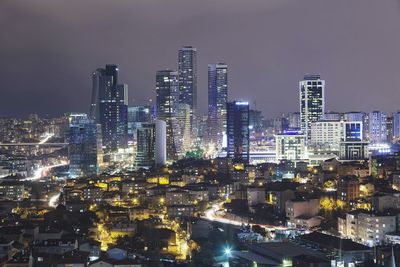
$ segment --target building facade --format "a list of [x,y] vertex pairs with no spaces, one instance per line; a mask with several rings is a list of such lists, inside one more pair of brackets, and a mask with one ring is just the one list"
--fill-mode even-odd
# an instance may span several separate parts
[[277,162],[284,160],[289,160],[295,162],[302,161],[307,158],[306,153],[306,147],[305,143],[306,141],[306,136],[297,130],[291,130],[289,129],[280,134],[275,135],[276,151],[276,158]]
[[386,113],[379,111],[373,111],[368,114],[368,126],[369,124],[368,134],[369,142],[372,144],[379,144],[386,143],[387,141],[387,117]]
[[323,118],[325,111],[325,92],[324,94],[325,86],[325,81],[321,79],[319,75],[305,75],[303,80],[299,82],[300,102],[301,129],[306,137],[306,141],[310,138],[311,132],[311,123],[319,120]]
[[180,152],[180,133],[179,124],[177,120],[178,115],[179,99],[179,95],[178,72],[170,70],[162,70],[156,72],[156,92],[157,118],[166,122],[166,130],[167,160],[174,160],[178,159]]
[[195,47],[189,46],[185,46],[178,50],[178,64],[179,86],[179,103],[181,103],[189,105],[191,110],[191,116],[193,116],[197,108],[197,51]]
[[68,123],[69,127],[68,132],[68,140],[69,176],[73,178],[77,177],[93,175],[97,174],[99,170],[99,166],[101,159],[101,140],[99,140],[98,127],[94,122],[94,121],[88,118],[87,114],[82,113],[72,114],[68,116]]
[[227,105],[227,157],[232,159],[235,161],[249,162],[250,143],[249,120],[249,102],[235,101],[233,102],[228,102]]
[[219,63],[217,64],[209,64],[208,67],[208,129],[209,141],[219,146],[223,145],[222,144],[223,136],[226,131],[226,122],[227,110],[226,106],[228,101],[228,72],[227,65],[223,63]]
[[105,153],[109,153],[118,150],[118,149],[127,147],[128,117],[128,88],[126,84],[118,84],[118,69],[116,65],[106,65],[105,69],[98,69],[95,73],[97,82],[93,84],[98,87],[93,90],[98,91],[99,113],[98,120],[96,119],[101,125],[102,135],[102,140]]

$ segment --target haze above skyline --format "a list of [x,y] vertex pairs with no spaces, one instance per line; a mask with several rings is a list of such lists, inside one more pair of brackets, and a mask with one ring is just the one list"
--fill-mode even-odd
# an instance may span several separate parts
[[19,0],[2,0],[0,4],[0,30],[2,37],[0,44],[1,72],[0,99],[0,116],[19,117],[34,113],[56,116],[68,112],[89,112],[92,71],[107,64],[118,64],[120,71],[120,81],[129,84],[129,105],[142,104],[148,97],[155,99],[155,72],[161,69],[177,69],[177,50],[184,45],[191,45],[197,48],[199,109],[205,114],[207,105],[207,63],[227,62],[229,68],[229,98],[245,100],[256,104],[267,118],[281,113],[299,110],[298,81],[307,73],[316,73],[326,80],[326,96],[327,110],[338,111],[362,110],[367,111],[378,109],[389,112],[399,110],[400,82],[400,5],[398,0],[340,0],[332,1],[310,0],[251,0],[247,1],[229,0],[185,0],[113,0],[60,1],[48,0],[25,1]]

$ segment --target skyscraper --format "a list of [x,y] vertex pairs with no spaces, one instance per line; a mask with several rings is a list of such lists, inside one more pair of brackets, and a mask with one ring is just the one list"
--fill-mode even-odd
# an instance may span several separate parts
[[149,168],[155,166],[164,166],[166,163],[166,125],[165,121],[159,120],[155,120],[154,122],[148,123],[143,123],[138,127],[137,132],[137,153],[135,163],[137,169],[142,168]]
[[[93,76],[93,85],[95,86],[94,91],[98,90],[99,115],[96,121],[101,124],[103,146],[106,153],[112,152],[120,148],[126,148],[127,144],[127,113],[128,89],[126,84],[118,84],[118,69],[116,65],[106,65],[105,69],[97,69]],[[97,109],[97,107],[92,109],[91,114],[92,115],[97,113],[92,111]],[[92,106],[93,104],[95,101],[92,101]]]
[[87,114],[81,113],[74,114],[70,114],[67,119],[68,121],[68,155],[70,163],[69,166],[69,177],[75,178],[76,177],[87,176],[92,175],[97,173],[99,168],[100,160],[98,156],[101,155],[101,141],[97,132],[97,126],[94,121],[88,118]]
[[191,110],[191,116],[196,113],[197,105],[197,51],[195,47],[189,46],[185,46],[178,50],[178,64],[179,86],[179,102],[190,105]]
[[240,162],[249,162],[249,157],[250,143],[249,139],[250,135],[249,128],[249,102],[233,101],[235,102],[228,102],[227,105],[227,157]]
[[387,127],[386,120],[387,118],[386,113],[378,111],[374,111],[368,114],[368,123],[369,127],[368,132],[369,140],[371,144],[377,144],[386,143],[387,141]]
[[152,118],[151,109],[149,106],[144,106],[140,105],[138,106],[132,106],[128,107],[128,135],[130,140],[135,140],[137,131],[136,131],[143,123],[147,123],[151,122]]
[[98,122],[99,118],[99,100],[100,102],[99,95],[99,89],[100,77],[102,76],[103,70],[104,69],[99,68],[92,73],[92,89],[91,102],[89,114],[89,118]]
[[179,131],[179,135],[181,146],[182,152],[185,153],[190,151],[191,143],[191,132],[190,125],[191,127],[190,120],[190,107],[188,104],[180,103],[178,106],[178,115]]
[[226,131],[226,120],[227,112],[226,107],[228,100],[228,72],[227,65],[223,63],[216,64],[209,64],[208,67],[208,127],[209,141],[216,144],[216,145],[221,146],[222,144],[223,135]]
[[155,123],[142,123],[137,129],[137,152],[136,156],[135,163],[137,169],[142,168],[149,168],[154,165],[155,155]]
[[157,118],[166,122],[167,150],[167,160],[176,160],[178,157],[180,152],[179,135],[179,125],[177,121],[179,100],[178,74],[176,71],[168,70],[161,70],[156,72],[156,92]]
[[306,137],[306,141],[309,139],[311,131],[311,123],[319,120],[324,117],[325,105],[324,95],[325,85],[325,81],[320,79],[320,75],[305,75],[303,80],[299,82],[300,102],[301,129]]

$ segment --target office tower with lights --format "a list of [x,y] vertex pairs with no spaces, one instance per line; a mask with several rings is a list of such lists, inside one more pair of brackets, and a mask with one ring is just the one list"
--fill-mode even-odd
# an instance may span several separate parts
[[136,135],[137,131],[136,131],[143,123],[147,123],[151,122],[152,118],[151,109],[149,106],[138,105],[140,106],[132,106],[128,107],[128,135],[130,140],[136,140]]
[[100,113],[99,108],[100,104],[99,93],[99,89],[100,79],[104,70],[101,68],[99,68],[92,73],[92,89],[91,102],[89,114],[89,118],[97,122],[99,121],[99,117]]
[[98,174],[99,164],[100,164],[98,155],[101,154],[101,140],[99,140],[97,131],[98,129],[94,121],[88,118],[87,114],[81,113],[75,113],[69,115],[67,119],[68,125],[68,147],[69,169],[69,177],[73,178]]
[[155,120],[155,165],[159,167],[165,165],[167,160],[167,156],[166,139],[167,139],[166,134],[166,122],[162,120]]
[[154,166],[155,160],[155,135],[156,137],[155,128],[155,123],[142,123],[137,129],[137,151],[136,155],[135,164],[137,169],[144,168],[150,168]]
[[226,131],[227,104],[228,100],[228,69],[226,64],[222,63],[216,64],[209,64],[208,67],[208,126],[209,142],[213,143],[220,147],[222,144],[223,136]]
[[166,138],[167,156],[167,160],[176,160],[180,155],[180,134],[179,125],[177,119],[178,115],[179,97],[178,72],[170,70],[161,70],[156,72],[156,96],[157,114],[157,118],[166,122]]
[[189,46],[185,46],[178,50],[178,65],[179,87],[179,103],[186,104],[190,106],[191,113],[191,117],[196,114],[197,104],[197,51],[195,47]]
[[135,165],[137,169],[144,168],[148,169],[154,166],[159,167],[166,165],[166,125],[165,121],[159,120],[155,120],[154,122],[148,123],[143,123],[138,127],[137,132],[137,153],[135,161]]
[[303,80],[299,82],[300,102],[301,131],[306,135],[306,143],[310,137],[311,131],[311,123],[319,120],[323,118],[325,111],[325,99],[324,101],[325,93],[324,94],[325,86],[325,81],[321,79],[319,75],[305,75]]
[[227,157],[237,162],[243,162],[248,163],[249,161],[250,141],[249,122],[249,103],[241,101],[236,101],[232,102],[228,102],[227,105]]
[[369,127],[368,132],[369,142],[372,144],[379,144],[386,143],[387,141],[387,118],[386,113],[379,111],[373,111],[368,114],[368,125]]
[[[106,65],[106,67],[102,69],[97,69],[93,75],[93,85],[95,86],[94,91],[98,91],[98,110],[99,114],[96,120],[101,125],[103,146],[105,153],[109,153],[118,150],[118,149],[127,147],[127,134],[128,126],[127,128],[128,104],[128,88],[126,84],[118,84],[118,69],[116,65]],[[92,106],[91,116],[96,113],[95,111],[97,108]],[[96,102],[92,100],[92,104]]]
[[188,104],[180,103],[178,106],[178,115],[179,131],[179,135],[181,146],[182,153],[190,152],[191,144],[190,113],[190,107]]

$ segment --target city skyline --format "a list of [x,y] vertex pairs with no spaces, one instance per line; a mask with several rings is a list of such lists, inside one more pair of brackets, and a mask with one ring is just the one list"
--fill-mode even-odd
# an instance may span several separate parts
[[0,30],[4,35],[0,44],[0,258],[0,266],[9,267],[100,267],[211,267],[285,266],[290,267],[400,267],[400,106],[398,102],[400,82],[400,32],[400,0],[301,0],[112,0],[59,1],[49,0],[1,0],[0,5]]
[[[132,3],[120,1],[118,6],[107,3],[94,8],[90,1],[81,5],[78,13],[74,7],[79,3],[72,1],[67,4],[39,1],[36,6],[24,5],[17,1],[2,1],[5,20],[1,27],[5,27],[11,35],[0,47],[3,63],[1,69],[3,76],[2,97],[0,101],[0,116],[24,117],[30,113],[55,116],[70,112],[88,112],[91,92],[90,74],[95,68],[107,64],[116,64],[121,68],[121,79],[129,85],[129,103],[134,105],[143,104],[148,97],[155,99],[154,71],[165,68],[178,70],[177,53],[182,46],[191,45],[197,49],[198,89],[198,108],[202,115],[207,113],[207,65],[214,62],[226,62],[230,67],[230,100],[241,99],[252,103],[257,99],[256,107],[268,118],[283,112],[298,111],[297,92],[298,81],[307,73],[320,74],[326,81],[326,110],[345,112],[351,110],[395,112],[398,108],[396,98],[386,96],[397,94],[399,81],[398,72],[400,59],[396,52],[400,39],[395,29],[399,22],[399,4],[393,0],[387,0],[376,3],[337,1],[329,4],[329,8],[315,0],[307,0],[300,3],[290,3],[286,1],[252,1],[252,6],[233,1],[231,8],[225,8],[226,1],[220,1],[214,5],[207,1],[201,4],[193,2],[172,1],[166,11],[173,12],[178,5],[188,12],[172,19],[152,7],[152,1]],[[102,42],[102,28],[108,23],[111,37],[122,41],[111,46],[108,40]],[[169,37],[162,31],[174,25],[178,30]],[[101,21],[95,17],[109,11],[109,17]],[[266,25],[259,31],[252,30],[257,25]],[[314,19],[322,20],[321,26],[313,24]],[[21,53],[20,45],[30,47]],[[310,19],[304,12],[314,12]],[[84,13],[91,8],[94,15]],[[76,23],[70,22],[69,17],[76,19]],[[15,23],[13,17],[18,17],[19,23]],[[20,22],[26,26],[19,29]],[[146,60],[150,55],[156,59]],[[236,21],[236,17],[240,17],[242,22]],[[203,18],[204,24],[197,22]],[[149,17],[149,11],[154,11]],[[143,27],[146,22],[149,26]]]

